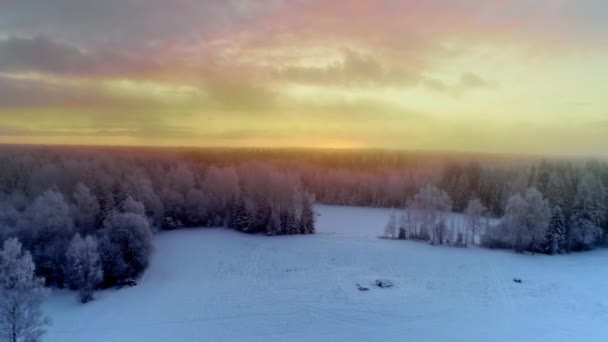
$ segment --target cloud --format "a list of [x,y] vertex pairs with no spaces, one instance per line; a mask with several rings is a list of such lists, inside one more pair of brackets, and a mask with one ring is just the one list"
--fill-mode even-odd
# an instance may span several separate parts
[[37,35],[32,37],[20,36],[10,36],[0,40],[0,72],[9,73],[38,73],[87,77],[96,77],[128,74],[133,75],[140,74],[145,71],[150,72],[159,67],[154,60],[139,58],[113,51],[99,51],[89,50],[52,39],[44,35]]
[[204,93],[204,100],[201,104],[202,109],[226,112],[246,112],[252,114],[272,111],[278,107],[278,94],[266,82],[256,82],[253,76],[228,70],[220,69],[216,70],[204,69],[201,75],[201,87]]
[[21,78],[14,75],[0,75],[0,109],[21,108],[50,108],[54,107],[71,108],[77,107],[84,108],[125,108],[136,109],[154,105],[162,107],[168,105],[161,100],[150,96],[146,97],[141,95],[131,96],[114,92],[95,81],[82,81],[57,78],[50,78],[42,76],[27,77]]
[[342,49],[342,60],[323,67],[314,67],[290,66],[279,69],[276,73],[279,78],[292,82],[305,84],[324,85],[359,86],[365,87],[390,86],[410,86],[416,84],[420,77],[419,72],[413,70],[409,71],[404,67],[388,66],[384,64],[378,59],[370,55],[354,51],[350,49]]
[[23,38],[12,36],[8,38],[0,41],[0,71],[9,72],[23,72],[64,73],[81,72],[84,70],[90,69],[96,64],[92,57],[72,46],[65,44],[55,42],[44,36],[38,36],[31,38]]
[[447,92],[445,93],[452,91],[453,88],[448,85],[442,81],[438,79],[434,78],[428,78],[424,80],[423,85],[432,90],[438,92]]
[[474,88],[487,88],[495,86],[495,83],[483,79],[477,75],[471,72],[465,72],[461,74],[459,83],[460,87],[469,89]]
[[463,72],[455,83],[447,83],[439,79],[431,77],[427,77],[422,81],[422,85],[431,90],[438,92],[457,96],[474,89],[489,89],[499,87],[497,82],[487,80],[471,72]]

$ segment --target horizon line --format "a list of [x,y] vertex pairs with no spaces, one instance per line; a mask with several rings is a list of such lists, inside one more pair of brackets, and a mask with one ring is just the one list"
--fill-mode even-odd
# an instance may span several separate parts
[[126,149],[133,148],[137,149],[194,150],[261,150],[292,151],[296,150],[305,151],[336,151],[353,152],[376,151],[399,153],[426,154],[442,155],[447,154],[475,156],[498,157],[516,157],[530,159],[593,159],[608,160],[608,153],[604,154],[569,154],[547,153],[504,152],[498,151],[494,152],[484,151],[422,149],[395,148],[385,147],[316,147],[294,146],[217,146],[211,145],[203,146],[181,145],[137,145],[89,144],[73,144],[67,143],[61,144],[47,143],[12,143],[0,142],[0,146],[5,147],[15,146],[20,147],[54,147],[59,148],[64,147]]

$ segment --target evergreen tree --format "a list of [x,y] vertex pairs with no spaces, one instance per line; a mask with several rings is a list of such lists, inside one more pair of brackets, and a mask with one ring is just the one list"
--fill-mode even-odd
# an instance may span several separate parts
[[287,227],[287,234],[292,235],[299,234],[299,222],[297,218],[296,217],[295,212],[291,211],[288,211],[287,218],[288,218]]
[[563,210],[565,203],[565,186],[563,180],[558,173],[554,171],[550,174],[548,183],[546,191],[546,196],[552,206],[559,206],[563,214]]
[[282,210],[279,216],[280,216],[280,231],[277,235],[289,235],[294,234],[294,230],[296,229],[296,221],[294,215],[291,211],[287,210]]
[[245,232],[252,233],[264,232],[268,234],[270,232],[270,228],[272,211],[271,207],[266,204],[262,204],[256,209],[253,217],[253,221],[249,229]]
[[556,254],[563,253],[566,246],[566,223],[563,211],[560,206],[555,206],[552,211],[552,215],[546,237],[546,251],[551,254]]
[[240,199],[242,200],[238,200],[232,211],[231,228],[233,228],[242,231],[248,231],[250,224],[250,220],[249,215],[246,208],[244,200]]
[[398,238],[401,239],[406,239],[406,235],[408,224],[408,217],[406,212],[404,210],[399,217],[398,230]]
[[591,249],[599,243],[603,234],[602,225],[606,219],[605,190],[600,180],[589,172],[583,176],[579,184],[575,201],[572,232],[572,237],[576,246],[580,249]]
[[406,234],[406,229],[404,227],[400,227],[399,229],[399,233],[398,238],[400,240],[405,240],[407,239]]

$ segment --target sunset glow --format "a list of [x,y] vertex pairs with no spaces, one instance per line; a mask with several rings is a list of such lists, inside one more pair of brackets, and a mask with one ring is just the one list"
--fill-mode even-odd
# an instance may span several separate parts
[[608,2],[598,0],[397,1],[393,0],[304,1],[256,0],[201,1],[121,0],[95,1],[50,0],[0,0],[0,143],[190,146],[355,147],[559,154],[606,154],[608,143],[608,99],[606,95],[608,72]]

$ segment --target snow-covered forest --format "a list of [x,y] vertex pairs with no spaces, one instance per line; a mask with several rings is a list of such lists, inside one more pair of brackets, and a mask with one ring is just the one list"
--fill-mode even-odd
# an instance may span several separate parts
[[[608,167],[606,163],[591,161],[582,163],[543,161],[514,169],[483,168],[478,163],[469,163],[464,166],[453,164],[446,167],[437,185],[427,185],[406,201],[405,210],[398,216],[394,212],[389,218],[383,237],[388,238],[427,240],[434,244],[447,244],[464,247],[477,244],[491,248],[511,248],[518,252],[557,254],[593,249],[605,244],[608,225]],[[464,220],[448,220],[445,214],[450,211],[464,213]]]
[[[247,233],[264,233],[268,235],[311,234],[315,232],[313,206],[315,197],[303,188],[299,179],[266,163],[229,166],[217,166],[132,152],[107,153],[92,151],[81,152],[56,149],[14,148],[2,148],[0,156],[0,241],[5,241],[3,252],[7,257],[0,259],[0,273],[17,277],[26,282],[6,281],[13,285],[1,286],[2,293],[18,295],[25,288],[37,293],[42,285],[77,290],[83,304],[93,299],[94,290],[105,287],[130,285],[147,269],[152,249],[153,232],[186,227],[227,227]],[[14,299],[22,305],[28,304],[28,296]],[[14,326],[6,331],[14,333]]]
[[28,315],[14,315],[0,326],[0,334],[32,338],[43,334],[47,321],[38,308],[45,294],[44,287],[67,288],[78,291],[78,300],[85,303],[95,299],[96,290],[111,287],[133,286],[148,267],[153,249],[153,236],[157,231],[193,227],[224,227],[247,233],[273,236],[315,233],[314,203],[392,208],[382,238],[427,241],[433,245],[451,245],[461,247],[476,245],[492,248],[511,248],[518,252],[558,254],[592,249],[604,245],[608,220],[608,164],[596,161],[537,160],[533,158],[470,156],[455,157],[380,151],[226,150],[206,150],[7,146],[0,149],[0,258],[0,290],[4,297],[0,310],[19,308]]

